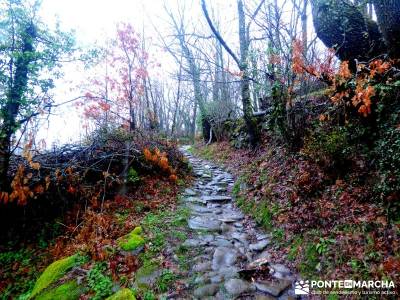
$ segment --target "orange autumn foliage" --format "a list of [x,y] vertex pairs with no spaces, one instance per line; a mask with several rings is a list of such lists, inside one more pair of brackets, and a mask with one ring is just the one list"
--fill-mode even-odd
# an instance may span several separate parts
[[[373,99],[376,94],[374,86],[377,78],[383,77],[388,71],[392,69],[392,61],[384,61],[381,59],[376,59],[370,62],[368,65],[360,63],[357,66],[357,71],[354,75],[350,70],[348,61],[341,62],[338,70],[335,74],[332,67],[332,56],[328,55],[324,63],[318,61],[313,65],[307,65],[303,57],[303,45],[300,40],[294,40],[293,45],[292,70],[294,74],[301,75],[307,73],[329,84],[331,88],[332,93],[330,98],[333,103],[338,104],[343,103],[355,109],[358,113],[364,117],[369,116],[372,112]],[[324,121],[324,117],[320,117],[320,121]]]
[[144,148],[143,152],[145,160],[149,162],[163,171],[169,175],[169,179],[172,181],[176,181],[177,179],[176,173],[174,169],[170,166],[169,161],[165,152],[161,153],[159,149],[157,148],[154,149],[154,153],[151,152],[148,148]]

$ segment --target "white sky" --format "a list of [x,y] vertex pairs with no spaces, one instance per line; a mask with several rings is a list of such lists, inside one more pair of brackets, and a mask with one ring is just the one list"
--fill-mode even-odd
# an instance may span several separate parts
[[[184,4],[189,8],[191,21],[195,23],[204,18],[201,11],[199,0],[82,0],[42,0],[41,13],[43,21],[50,26],[55,23],[57,17],[61,24],[61,28],[68,30],[72,29],[76,31],[76,37],[78,45],[90,45],[96,42],[100,44],[115,33],[116,24],[120,22],[131,23],[139,33],[144,26],[146,37],[151,37],[155,40],[157,36],[154,27],[162,33],[166,33],[167,21],[164,11],[164,5],[172,11],[176,11],[177,3]],[[72,107],[54,110],[58,114],[51,117],[39,134],[38,139],[45,139],[48,146],[55,142],[63,143],[77,140],[83,124],[76,109]],[[56,85],[56,102],[63,102],[79,95],[79,91],[70,91],[67,83],[59,81]],[[65,81],[81,77],[80,71],[73,70],[71,65],[65,67]],[[236,2],[230,0],[213,0],[209,3],[214,6],[223,4],[227,8]],[[172,64],[170,58],[163,54],[161,59],[162,66],[164,67]]]
[[[57,16],[61,24],[61,28],[68,30],[72,29],[76,30],[76,37],[78,45],[90,45],[96,42],[100,44],[113,35],[117,23],[122,22],[131,23],[139,33],[144,28],[146,38],[151,37],[155,42],[158,38],[154,27],[164,35],[171,34],[171,27],[168,23],[169,19],[165,12],[164,6],[175,13],[178,7],[187,6],[186,18],[193,28],[199,29],[198,23],[205,23],[200,4],[200,0],[42,0],[41,13],[43,21],[51,27],[55,22]],[[64,143],[80,139],[81,128],[83,124],[76,109],[72,107],[65,107],[55,111],[59,115],[52,116],[40,132],[37,140],[44,138],[49,147],[54,141]],[[207,0],[208,9],[211,14],[213,9],[219,15],[224,27],[221,31],[225,39],[232,45],[237,40],[236,0]],[[55,96],[58,103],[80,96],[80,90],[70,90],[71,85],[66,82],[83,78],[82,71],[77,71],[71,66],[65,66],[65,81],[56,83]],[[161,64],[165,74],[174,68],[174,60],[160,48],[152,47],[153,53]],[[258,4],[259,0],[247,0],[246,3],[252,7]],[[209,35],[208,25],[203,28]]]
[[[77,44],[80,45],[90,46],[96,42],[100,44],[114,33],[117,22],[128,22],[134,25],[135,28],[141,29],[147,14],[152,14],[157,11],[161,11],[163,1],[159,0],[149,0],[147,1],[135,0],[43,0],[41,8],[42,20],[50,25],[54,24],[57,17],[60,22],[63,29],[68,30],[72,29],[76,31]],[[78,140],[83,132],[82,127],[83,123],[77,110],[73,106],[69,106],[54,110],[57,115],[52,115],[38,135],[38,140],[44,139],[49,147],[53,143],[63,143]],[[56,102],[60,103],[80,95],[80,91],[70,91],[69,80],[80,81],[76,78],[82,78],[82,74],[71,65],[65,67],[65,81],[61,80],[56,83],[55,96],[56,94]],[[147,31],[150,26],[146,26]]]

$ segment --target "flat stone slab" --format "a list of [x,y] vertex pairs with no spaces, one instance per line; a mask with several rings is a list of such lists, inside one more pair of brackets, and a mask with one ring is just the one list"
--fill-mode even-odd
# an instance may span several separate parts
[[232,197],[228,196],[211,195],[209,196],[202,196],[201,199],[202,200],[206,202],[224,202],[231,201],[232,199]]
[[204,262],[197,264],[193,267],[193,271],[196,272],[204,272],[211,269],[211,262]]
[[186,190],[185,188],[184,195],[189,196],[196,196],[197,194],[194,190],[187,188]]
[[207,203],[202,199],[198,197],[190,196],[185,198],[184,197],[184,201],[192,203],[205,205]]
[[292,282],[288,280],[280,280],[276,281],[256,281],[254,284],[258,290],[271,294],[273,296],[277,297],[292,284]]
[[215,231],[219,231],[220,229],[221,222],[217,220],[213,219],[205,218],[198,216],[189,219],[188,224],[191,229],[198,230]]
[[265,239],[253,244],[250,244],[249,249],[253,251],[261,251],[265,249],[269,243],[269,241]]
[[199,299],[204,299],[204,298],[209,296],[213,296],[217,293],[219,289],[219,285],[217,284],[208,284],[197,288],[194,292],[194,296]]
[[224,247],[217,247],[213,255],[212,266],[213,271],[214,270],[219,270],[224,267],[226,267],[233,266],[237,260],[238,256],[238,254],[236,250],[232,248]]
[[213,210],[204,206],[196,205],[192,205],[188,207],[193,211],[191,212],[202,213],[200,214],[206,213],[210,213],[214,212]]
[[186,247],[190,247],[191,248],[203,246],[207,244],[207,242],[202,240],[194,239],[187,239],[182,245]]
[[240,279],[232,278],[225,282],[224,286],[227,292],[234,297],[236,297],[252,289],[254,289],[251,284],[246,281]]

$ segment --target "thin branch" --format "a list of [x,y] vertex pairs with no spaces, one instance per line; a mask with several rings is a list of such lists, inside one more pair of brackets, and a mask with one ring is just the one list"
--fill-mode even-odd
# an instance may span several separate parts
[[224,48],[230,55],[234,60],[238,66],[240,68],[241,68],[241,64],[239,59],[238,58],[226,43],[220,34],[214,26],[210,18],[206,5],[205,0],[201,0],[201,4],[204,15],[210,28],[214,34],[215,36]]

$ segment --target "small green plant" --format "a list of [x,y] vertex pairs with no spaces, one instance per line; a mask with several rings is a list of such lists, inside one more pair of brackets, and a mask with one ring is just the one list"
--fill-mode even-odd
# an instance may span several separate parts
[[292,241],[287,258],[292,261],[296,259],[296,258],[299,253],[299,249],[301,246],[303,242],[303,238],[300,236],[298,236]]
[[274,229],[272,232],[273,239],[279,242],[282,242],[284,240],[285,234],[284,230],[281,228],[276,228],[278,229]]
[[237,180],[236,180],[232,189],[232,192],[233,196],[237,197],[239,195],[241,182],[240,178]]
[[155,300],[157,299],[153,292],[154,291],[146,291],[143,296],[143,300]]
[[108,276],[103,274],[106,272],[106,265],[103,261],[102,263],[96,263],[93,267],[88,273],[87,278],[89,287],[95,292],[95,296],[91,299],[95,300],[102,299],[112,294],[112,289],[113,285],[112,280]]
[[329,250],[329,245],[335,243],[335,240],[333,239],[328,239],[320,238],[318,243],[316,245],[316,251],[321,255],[325,255]]
[[273,214],[267,203],[264,201],[262,201],[255,212],[255,218],[258,223],[267,229],[271,229],[272,225],[272,220]]
[[168,289],[171,285],[177,278],[177,275],[175,274],[170,270],[164,270],[159,278],[158,277],[157,283],[158,289],[163,293],[168,291]]
[[319,263],[319,255],[316,249],[315,244],[309,243],[305,245],[304,258],[303,262],[300,265],[300,271],[302,275],[306,275],[315,274],[315,271]]
[[137,183],[141,180],[139,174],[138,176],[138,172],[135,169],[131,167],[130,169],[129,167],[128,174],[127,178],[128,182],[133,184]]

